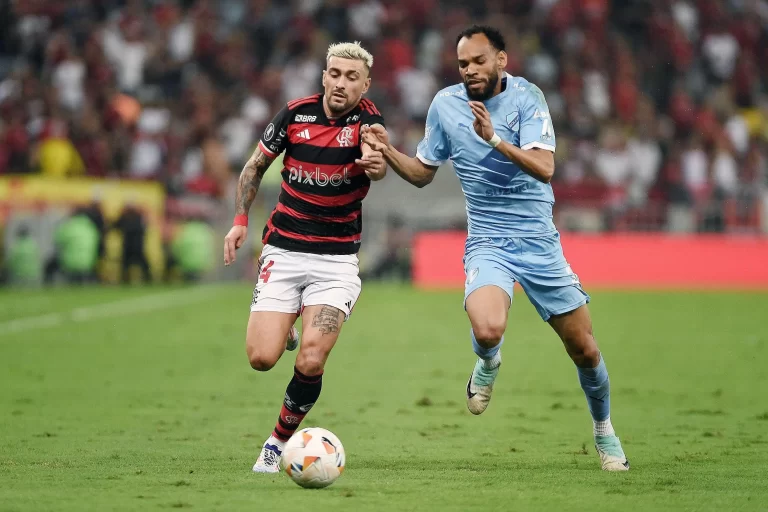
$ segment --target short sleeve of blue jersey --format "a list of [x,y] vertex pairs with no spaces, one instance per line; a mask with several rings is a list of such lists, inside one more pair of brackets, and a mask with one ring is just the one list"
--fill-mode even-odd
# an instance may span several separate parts
[[520,107],[520,148],[524,150],[538,148],[555,152],[556,144],[555,134],[547,103],[541,90],[533,84],[529,84],[526,91],[522,95]]
[[441,124],[437,104],[437,98],[435,98],[430,106],[427,116],[424,137],[417,147],[417,158],[426,165],[433,166],[439,166],[449,159],[450,151],[449,140]]

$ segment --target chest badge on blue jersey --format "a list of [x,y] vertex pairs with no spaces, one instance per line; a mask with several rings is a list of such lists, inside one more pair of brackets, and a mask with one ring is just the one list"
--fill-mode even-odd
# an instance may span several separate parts
[[507,126],[513,131],[515,132],[519,131],[520,127],[520,116],[519,111],[512,112],[514,113],[507,114],[506,119]]

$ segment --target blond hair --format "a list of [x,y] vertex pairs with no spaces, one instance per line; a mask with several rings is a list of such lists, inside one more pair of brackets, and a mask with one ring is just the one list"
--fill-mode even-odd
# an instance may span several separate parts
[[327,56],[327,60],[333,57],[363,61],[369,71],[373,65],[373,56],[366,50],[362,47],[360,42],[356,41],[357,42],[344,42],[331,44],[328,49]]

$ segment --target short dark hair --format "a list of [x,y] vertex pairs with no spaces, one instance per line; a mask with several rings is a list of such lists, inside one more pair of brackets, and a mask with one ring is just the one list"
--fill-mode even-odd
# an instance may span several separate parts
[[493,27],[485,25],[472,25],[461,32],[456,39],[456,46],[463,37],[470,38],[477,34],[481,34],[485,35],[493,47],[498,51],[505,51],[506,45],[503,36],[499,30]]

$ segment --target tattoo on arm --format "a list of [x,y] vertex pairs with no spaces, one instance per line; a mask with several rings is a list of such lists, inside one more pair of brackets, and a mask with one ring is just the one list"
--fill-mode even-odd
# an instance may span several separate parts
[[274,159],[271,158],[257,148],[245,165],[240,175],[237,191],[236,200],[236,215],[247,215],[252,203],[256,197],[262,178]]
[[339,319],[341,311],[336,308],[328,306],[323,306],[319,312],[314,317],[312,323],[312,327],[317,327],[323,335],[324,334],[335,333],[339,331]]

